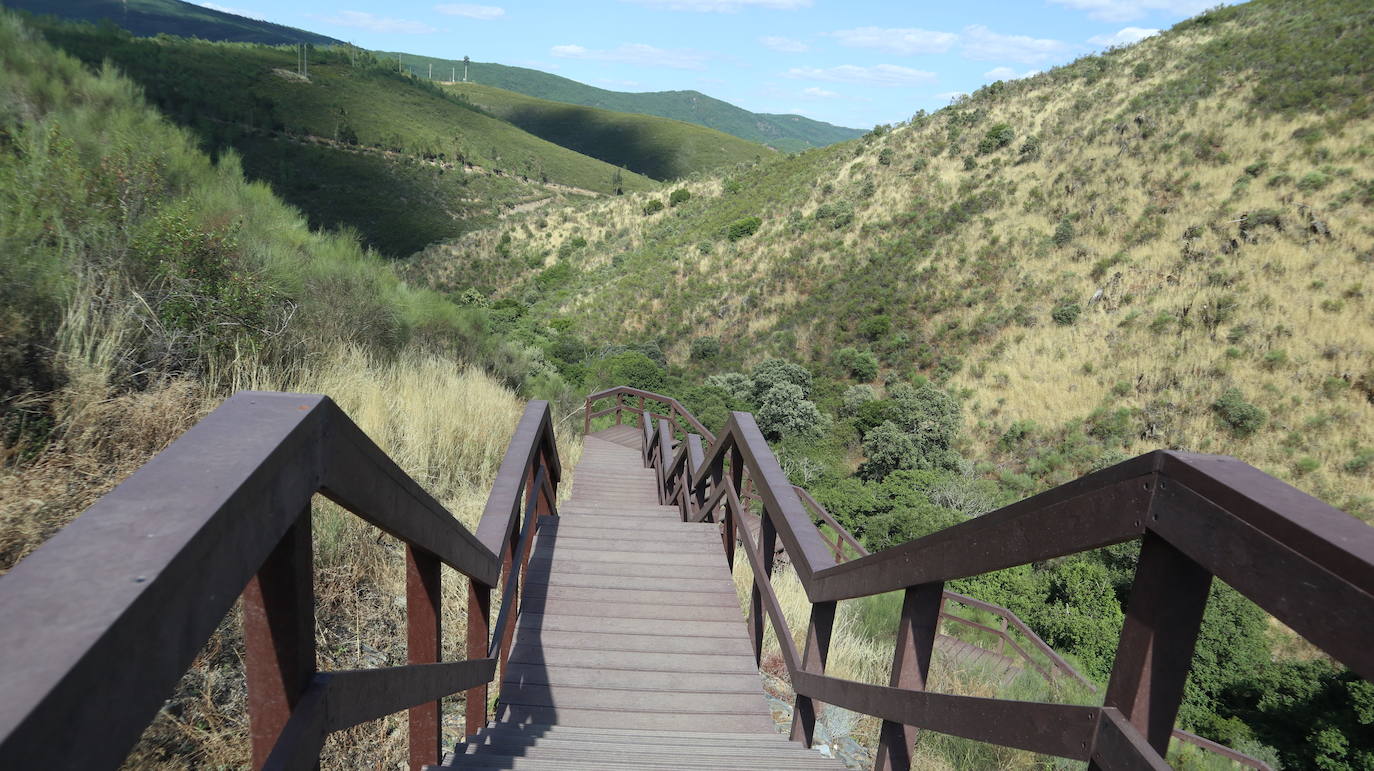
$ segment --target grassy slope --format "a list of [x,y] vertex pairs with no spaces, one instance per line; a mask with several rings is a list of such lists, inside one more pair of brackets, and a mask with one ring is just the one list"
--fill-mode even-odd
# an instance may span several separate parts
[[[660,339],[679,363],[696,335],[720,335],[726,350],[751,361],[771,352],[823,362],[838,346],[857,345],[878,351],[888,374],[945,379],[965,395],[968,453],[1031,474],[1031,488],[1066,480],[1107,459],[1162,446],[1238,455],[1368,520],[1374,513],[1374,331],[1368,296],[1374,251],[1374,135],[1370,119],[1372,11],[1365,3],[1257,2],[1213,13],[1131,48],[1092,57],[1028,80],[986,88],[964,103],[879,136],[762,165],[733,179],[696,182],[692,203],[645,218],[637,200],[606,202],[558,217],[541,214],[542,229],[512,223],[504,250],[552,262],[559,246],[575,236],[591,242],[588,250],[567,250],[574,274],[567,289],[540,303],[541,313],[571,316],[588,340]],[[498,260],[499,232],[482,232],[432,253],[426,267],[440,283],[507,287],[518,298],[531,274],[523,260]],[[1247,438],[1228,428],[1212,405],[1230,387],[1264,411],[1264,426]],[[726,223],[748,214],[764,218],[760,233],[733,244],[723,238]],[[887,316],[892,327],[867,339],[857,322]],[[1076,304],[1082,313],[1068,326],[1051,320],[1054,308]],[[999,123],[1010,126],[1011,141],[978,147]],[[1028,429],[1018,441],[1001,441],[1016,422]]]
[[659,180],[677,179],[692,173],[755,160],[770,153],[763,146],[694,124],[647,115],[614,112],[596,108],[550,101],[475,83],[460,83],[445,88],[464,97],[484,110],[534,135],[575,151]]
[[[654,115],[709,127],[731,135],[789,152],[836,143],[857,137],[863,132],[798,116],[754,113],[696,91],[620,92],[597,88],[566,78],[535,70],[492,63],[474,62],[469,65],[469,81],[548,100],[600,108],[620,112]],[[404,63],[417,75],[426,76],[432,63],[436,77],[449,77],[455,70],[460,77],[464,64],[460,61],[402,54]],[[398,53],[390,52],[383,55],[394,60]]]
[[139,36],[166,34],[220,41],[278,44],[309,43],[315,45],[334,45],[343,42],[326,36],[290,27],[248,18],[177,0],[5,0],[4,6],[39,14],[48,14],[66,19],[95,22],[107,19]]
[[[80,25],[45,25],[45,35],[60,47],[93,64],[109,59],[145,88],[149,98],[170,117],[197,132],[208,148],[235,147],[244,157],[247,172],[270,183],[319,225],[347,225],[358,229],[368,244],[392,256],[405,256],[435,241],[451,238],[492,219],[499,208],[553,195],[537,182],[546,181],[604,193],[613,192],[618,173],[626,191],[656,187],[652,180],[555,145],[472,108],[431,86],[392,72],[369,56],[338,49],[314,51],[308,82],[293,76],[297,59],[294,49],[169,38],[146,39]],[[369,158],[333,149],[263,141],[263,133],[354,139],[361,147],[451,163],[457,159],[506,174],[501,180],[482,179],[375,153]]]

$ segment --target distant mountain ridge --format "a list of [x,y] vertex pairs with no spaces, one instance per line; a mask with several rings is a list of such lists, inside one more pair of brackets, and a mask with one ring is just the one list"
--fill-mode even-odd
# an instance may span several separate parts
[[303,30],[176,0],[3,0],[0,5],[40,15],[50,15],[65,19],[93,22],[107,20],[141,37],[166,34],[217,41],[274,44],[308,43],[314,45],[343,45],[343,41]]
[[[543,99],[623,112],[658,116],[706,126],[734,136],[789,152],[828,145],[856,138],[864,134],[864,130],[837,126],[798,115],[755,113],[694,90],[633,93],[606,90],[538,70],[486,62],[469,62],[468,81]],[[438,73],[461,76],[464,64],[460,61],[400,53],[403,64],[417,74],[426,75],[431,64]],[[378,52],[382,56],[397,58],[398,52]]]

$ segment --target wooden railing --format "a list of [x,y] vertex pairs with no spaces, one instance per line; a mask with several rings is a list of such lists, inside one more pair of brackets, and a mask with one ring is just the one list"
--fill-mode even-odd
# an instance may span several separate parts
[[[391,460],[326,396],[248,392],[235,395],[0,579],[0,764],[7,768],[114,768],[127,755],[202,646],[242,593],[252,757],[254,768],[314,769],[328,733],[409,709],[409,757],[413,769],[440,759],[440,698],[466,690],[468,731],[486,722],[486,689],[508,649],[515,624],[519,577],[539,514],[552,514],[561,472],[547,403],[531,401],[515,433],[476,533],[470,532]],[[310,503],[317,491],[406,544],[407,666],[354,671],[316,672]],[[469,579],[467,661],[440,662],[441,571],[445,564]],[[490,626],[490,595],[498,585],[503,589],[502,615]]]
[[[753,572],[749,619],[756,660],[761,657],[765,619],[773,626],[796,695],[792,737],[811,745],[818,701],[883,719],[876,765],[880,769],[908,768],[918,728],[1089,763],[1097,769],[1162,769],[1195,646],[1212,579],[1217,576],[1360,676],[1374,676],[1374,652],[1368,644],[1368,624],[1374,616],[1374,532],[1361,522],[1231,457],[1159,451],[1148,453],[988,514],[893,548],[835,564],[841,536],[832,544],[823,538],[797,489],[789,483],[750,414],[737,412],[708,448],[690,434],[674,447],[671,418],[687,412],[674,403],[673,415],[655,415],[640,407],[648,466],[658,469],[663,502],[678,505],[688,521],[718,521],[730,565],[740,542]],[[1140,556],[1103,706],[1037,703],[931,693],[924,689],[949,581],[1134,540],[1141,540]],[[825,670],[837,601],[901,590],[904,595],[888,687],[830,677]],[[775,551],[780,541],[812,604],[803,650],[798,651],[771,584]],[[748,513],[738,494],[751,483],[763,505],[757,538],[740,521]],[[1262,762],[1186,733],[1180,738],[1259,769]],[[668,401],[653,394],[631,391],[644,399]]]

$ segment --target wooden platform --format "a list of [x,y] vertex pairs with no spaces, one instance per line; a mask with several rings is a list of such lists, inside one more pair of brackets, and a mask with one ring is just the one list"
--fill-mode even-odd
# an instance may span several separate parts
[[452,767],[492,769],[599,768],[843,768],[840,764],[779,735],[767,706],[717,525],[681,523],[677,508],[658,504],[654,470],[642,468],[641,433],[632,426],[617,426],[587,437],[574,475],[571,498],[560,507],[559,516],[542,518],[530,560],[516,635],[502,685],[497,721],[456,749]]

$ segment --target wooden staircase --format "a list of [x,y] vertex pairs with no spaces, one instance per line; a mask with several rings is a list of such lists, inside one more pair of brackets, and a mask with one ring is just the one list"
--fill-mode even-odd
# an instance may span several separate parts
[[683,523],[676,507],[659,505],[655,470],[643,467],[642,435],[627,425],[587,435],[569,500],[559,506],[559,516],[541,517],[526,575],[519,618],[495,721],[456,748],[445,767],[487,769],[665,768],[740,769],[793,768],[837,769],[844,766],[779,734],[770,715],[717,523]]

